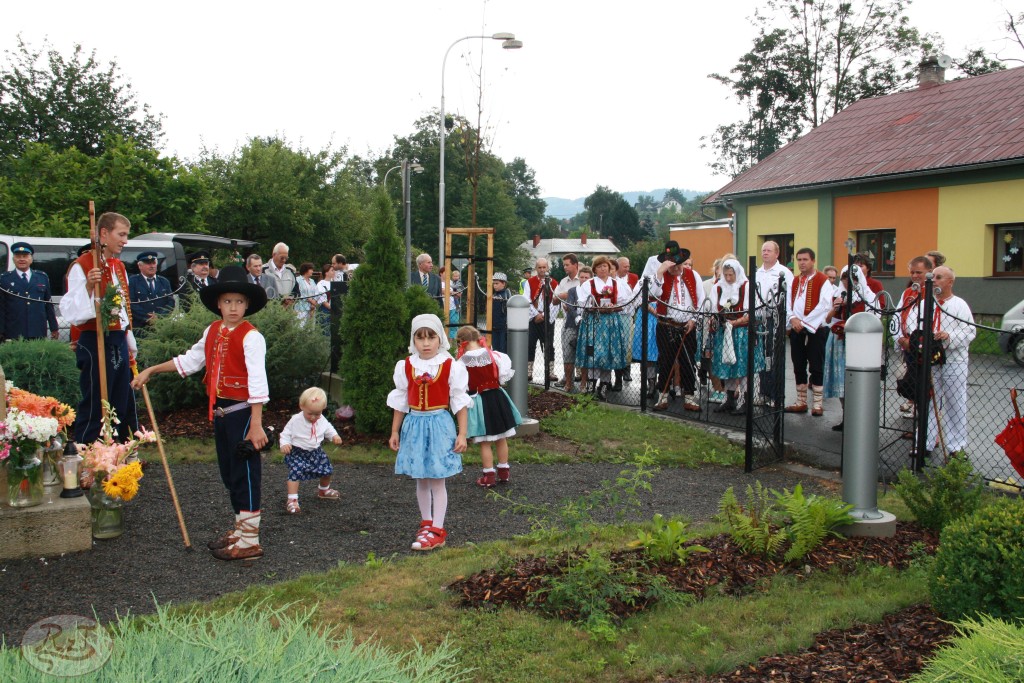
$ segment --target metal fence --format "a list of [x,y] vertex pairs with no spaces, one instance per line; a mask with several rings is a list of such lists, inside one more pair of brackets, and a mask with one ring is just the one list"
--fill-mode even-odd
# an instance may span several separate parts
[[[880,312],[888,330],[883,375],[879,447],[881,476],[893,477],[904,467],[919,469],[926,465],[943,464],[949,453],[964,452],[984,480],[1007,483],[1020,489],[1022,482],[1003,450],[993,441],[1014,414],[1009,396],[1011,388],[1024,386],[1024,369],[999,347],[999,329],[975,322],[963,304],[955,300],[940,303],[935,297],[930,277],[911,302],[900,308],[888,307]],[[905,351],[896,340],[907,337],[909,348]],[[930,330],[932,334],[914,334],[914,330]]]

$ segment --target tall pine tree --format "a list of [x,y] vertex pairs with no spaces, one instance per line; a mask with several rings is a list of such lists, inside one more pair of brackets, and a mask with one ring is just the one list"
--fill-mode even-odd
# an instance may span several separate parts
[[356,430],[366,433],[389,432],[393,412],[386,404],[386,396],[393,387],[393,372],[396,362],[407,354],[409,335],[409,319],[405,294],[408,276],[404,268],[404,247],[398,236],[393,206],[385,191],[381,189],[374,198],[372,232],[365,246],[365,259],[356,271],[347,295],[341,324],[342,352],[339,369],[343,378],[343,398],[354,409]]

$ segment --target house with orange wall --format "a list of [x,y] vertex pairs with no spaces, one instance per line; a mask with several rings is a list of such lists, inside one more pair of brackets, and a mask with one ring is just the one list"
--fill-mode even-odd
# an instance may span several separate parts
[[770,239],[782,245],[782,261],[802,246],[815,249],[819,270],[829,264],[844,265],[852,252],[867,251],[874,257],[874,273],[894,296],[905,287],[909,259],[937,248],[957,274],[956,289],[976,313],[1001,314],[1024,296],[1024,116],[1020,114],[1024,97],[1024,67],[946,83],[943,69],[932,59],[923,62],[918,88],[856,102],[810,132],[776,151],[710,196],[704,204],[734,214],[737,252],[745,264],[747,255],[757,255],[763,242]]

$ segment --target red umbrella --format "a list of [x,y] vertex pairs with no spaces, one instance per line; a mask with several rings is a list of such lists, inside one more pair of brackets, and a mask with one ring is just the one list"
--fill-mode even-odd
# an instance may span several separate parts
[[1016,417],[1010,420],[1006,428],[995,437],[995,442],[1003,448],[1015,469],[1024,478],[1024,420],[1021,415],[1017,400],[1017,389],[1011,389],[1010,394]]

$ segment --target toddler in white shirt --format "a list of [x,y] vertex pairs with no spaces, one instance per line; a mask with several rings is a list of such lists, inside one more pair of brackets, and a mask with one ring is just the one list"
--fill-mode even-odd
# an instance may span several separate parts
[[340,500],[340,492],[330,487],[333,468],[321,444],[328,437],[335,445],[340,445],[342,441],[336,430],[323,415],[327,400],[326,393],[318,387],[311,387],[303,392],[299,400],[301,411],[293,416],[282,431],[280,438],[280,447],[288,467],[286,510],[288,514],[299,514],[301,510],[298,501],[299,482],[319,477],[320,482],[317,497],[322,500]]

